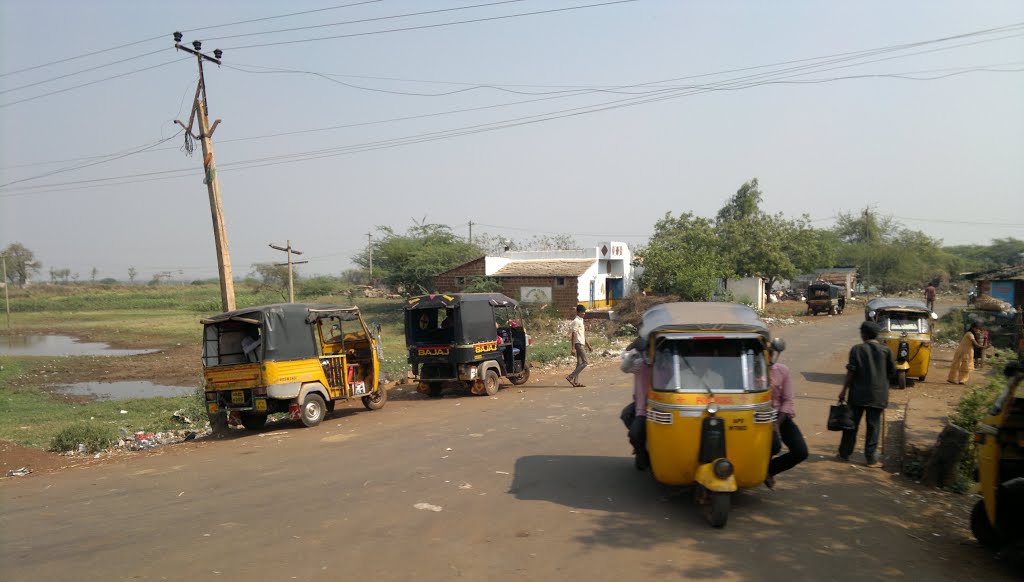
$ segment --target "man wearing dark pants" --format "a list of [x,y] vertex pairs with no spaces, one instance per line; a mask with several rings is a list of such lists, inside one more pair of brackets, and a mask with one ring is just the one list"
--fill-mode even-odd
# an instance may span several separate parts
[[582,305],[577,305],[575,318],[571,321],[570,334],[571,355],[575,355],[577,361],[577,365],[573,372],[566,376],[566,380],[574,387],[585,387],[578,380],[579,375],[588,364],[586,351],[591,351],[592,347],[587,340],[583,316],[587,309]]
[[[775,488],[775,476],[794,467],[808,458],[808,448],[800,430],[795,421],[794,391],[789,368],[778,361],[778,352],[772,350],[770,364],[770,385],[772,397],[772,405],[778,416],[772,443],[771,459],[765,484],[770,490]],[[783,443],[788,450],[785,454],[780,455]],[[774,344],[783,340],[775,340]]]
[[847,462],[854,449],[861,418],[866,418],[865,453],[867,467],[881,467],[877,452],[881,430],[882,414],[887,405],[890,380],[896,376],[896,368],[890,349],[877,341],[880,329],[874,322],[864,321],[860,329],[863,342],[850,349],[846,380],[838,398],[840,402],[846,401],[849,394],[849,404],[852,408],[854,428],[843,432],[838,453],[839,460]]

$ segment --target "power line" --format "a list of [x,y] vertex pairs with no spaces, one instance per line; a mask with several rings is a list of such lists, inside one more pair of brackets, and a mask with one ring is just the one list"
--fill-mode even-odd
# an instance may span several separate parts
[[153,51],[112,61],[99,65],[50,78],[7,89],[0,90],[0,94],[16,91],[48,83],[62,79],[97,70],[103,68],[142,58],[166,51],[165,47]]
[[613,1],[577,6],[514,14],[459,21],[455,21],[425,25],[348,34],[283,41],[228,47],[223,50],[241,50],[254,48],[320,41],[336,39],[347,38],[434,28],[514,18],[599,7],[611,5],[636,2],[640,0],[613,0]]
[[502,226],[497,225],[473,222],[474,225],[504,230],[553,235],[566,235],[596,237],[629,238],[650,238],[651,234],[618,234],[604,233],[598,234],[590,233],[568,232],[559,232],[525,228]]
[[465,6],[384,16],[337,22],[272,30],[204,38],[204,42],[254,36],[262,36],[273,34],[339,26],[351,24],[371,22],[394,19],[464,10],[485,7],[522,2],[526,0],[500,0],[494,2]]
[[129,151],[115,157],[111,157],[96,161],[80,165],[63,168],[41,174],[15,180],[0,185],[0,188],[5,188],[11,185],[42,178],[66,172],[85,168],[101,164],[120,159],[143,152],[173,139],[174,139],[184,131],[180,130],[172,136],[157,141],[137,149]]
[[[166,38],[170,33],[165,33],[157,36],[130,42],[112,47],[93,51],[11,71],[0,73],[0,77],[3,77],[80,59]],[[364,0],[364,1],[278,15],[207,26],[184,30],[181,32],[194,32],[202,30],[207,30],[257,22],[338,9],[381,2],[385,0]]]
[[[269,164],[265,162],[296,158],[291,161],[306,161],[320,158],[411,144],[510,127],[609,109],[640,104],[714,90],[736,90],[780,81],[761,81],[745,84],[736,84],[742,81],[768,76],[776,76],[781,73],[819,67],[824,64],[828,64],[856,59],[873,54],[879,54],[883,51],[891,52],[907,46],[918,46],[932,42],[939,42],[946,39],[937,40],[893,46],[841,54],[850,56],[825,62],[816,62],[812,64],[783,70],[770,71],[766,73],[721,81],[713,84],[696,86],[681,91],[665,88],[655,90],[650,93],[664,93],[660,97],[639,101],[635,97],[599,104],[496,122],[393,139],[283,155],[236,162],[224,166],[250,165],[250,168],[289,162],[280,162]],[[55,186],[76,185],[85,182],[97,182],[175,173],[183,170],[171,170],[169,171],[103,178],[94,180],[32,186],[25,188],[51,188]],[[621,87],[623,88],[653,85],[680,79],[672,79]],[[990,31],[978,31],[946,38],[961,38],[972,35],[986,33]],[[793,62],[806,62],[815,59],[801,59]],[[797,73],[788,77],[799,76],[807,73]],[[942,49],[955,48],[961,44],[953,47],[942,47]],[[617,104],[630,101],[637,101],[633,103]],[[765,66],[745,68],[749,70]],[[537,101],[554,98],[547,98],[528,101]],[[818,61],[829,57],[818,57]],[[555,115],[560,113],[568,113],[568,115]],[[846,67],[865,63],[855,63]],[[1000,31],[1008,27],[1000,27]],[[5,197],[13,196],[9,193]]]
[[183,58],[176,58],[162,63],[141,68],[111,76],[99,79],[65,88],[44,93],[14,101],[0,104],[0,108],[3,108],[22,103],[65,92],[119,78],[158,68],[188,59],[188,57]]

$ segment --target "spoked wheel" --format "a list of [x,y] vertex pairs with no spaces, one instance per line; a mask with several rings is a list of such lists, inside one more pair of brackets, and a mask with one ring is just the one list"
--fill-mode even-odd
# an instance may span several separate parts
[[898,370],[897,375],[897,387],[902,390],[902,389],[906,389],[907,385],[907,374],[906,370]]
[[249,430],[257,430],[264,427],[265,424],[268,417],[268,413],[259,413],[249,411],[241,413],[241,422],[244,427]]
[[319,394],[312,393],[307,395],[300,409],[302,423],[307,427],[315,427],[324,419],[327,411],[325,401]]
[[731,494],[724,492],[708,492],[709,497],[708,502],[705,506],[705,516],[712,527],[717,528],[722,528],[726,525],[731,505]]
[[484,388],[486,395],[491,396],[495,395],[499,390],[500,385],[498,373],[494,369],[490,369],[485,373],[484,380]]
[[384,407],[387,401],[387,391],[385,387],[379,385],[377,392],[366,396],[362,397],[362,402],[365,408],[369,410],[378,410]]
[[527,366],[519,375],[514,376],[510,376],[509,379],[513,385],[522,385],[526,383],[530,377],[530,370]]

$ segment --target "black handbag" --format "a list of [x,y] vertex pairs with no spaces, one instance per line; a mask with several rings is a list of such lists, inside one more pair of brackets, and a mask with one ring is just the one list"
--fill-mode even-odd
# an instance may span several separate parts
[[851,407],[841,400],[837,404],[830,406],[827,424],[828,431],[838,431],[853,430],[855,427],[853,420],[853,415]]

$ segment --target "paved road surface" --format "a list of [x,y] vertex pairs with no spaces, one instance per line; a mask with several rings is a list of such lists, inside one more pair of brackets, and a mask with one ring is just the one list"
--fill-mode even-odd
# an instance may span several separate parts
[[522,388],[507,387],[496,398],[452,396],[440,400],[392,402],[379,413],[352,409],[311,430],[292,425],[228,440],[178,446],[128,461],[12,480],[0,484],[0,578],[7,580],[470,580],[633,580],[653,578],[735,580],[1000,580],[1010,574],[959,530],[947,529],[945,512],[962,518],[962,508],[944,509],[936,496],[887,472],[829,460],[838,438],[823,430],[827,407],[838,392],[843,354],[858,338],[856,313],[778,330],[790,343],[784,356],[798,385],[798,422],[810,442],[811,460],[779,478],[777,490],[758,489],[737,494],[727,529],[709,529],[688,495],[663,488],[634,469],[618,412],[630,397],[629,379],[610,364],[585,372],[586,389],[571,389],[553,372]]

